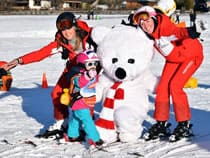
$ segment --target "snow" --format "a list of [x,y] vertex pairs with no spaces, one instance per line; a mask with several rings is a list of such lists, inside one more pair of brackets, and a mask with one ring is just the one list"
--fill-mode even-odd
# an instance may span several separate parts
[[[22,66],[19,66],[12,70],[13,82],[11,90],[7,92],[0,92],[0,157],[5,158],[36,158],[51,157],[56,158],[60,157],[67,158],[71,157],[75,158],[98,157],[130,158],[145,156],[143,157],[164,158],[180,157],[205,158],[210,157],[210,128],[209,124],[210,116],[210,83],[209,74],[210,66],[209,62],[210,56],[209,49],[210,51],[210,33],[207,31],[203,36],[204,41],[202,42],[204,49],[205,58],[201,67],[193,76],[198,79],[199,84],[197,88],[193,89],[185,89],[188,95],[191,108],[192,115],[193,131],[196,136],[191,140],[184,140],[174,143],[170,143],[167,141],[156,141],[144,142],[141,138],[138,142],[132,143],[120,143],[106,148],[108,151],[96,151],[90,152],[85,148],[85,144],[71,143],[58,145],[55,141],[47,141],[38,139],[33,136],[44,131],[49,125],[53,123],[53,114],[50,94],[54,86],[64,67],[65,62],[61,60],[60,55],[55,55],[40,62]],[[0,61],[9,61],[30,51],[38,49],[47,44],[54,39],[54,35],[56,31],[55,25],[56,15],[41,15],[25,16],[0,16]],[[110,27],[119,24],[123,18],[127,20],[125,15],[114,15],[108,16],[103,15],[99,20],[91,20],[87,21],[89,25],[94,26],[101,25]],[[156,74],[160,74],[164,61],[161,56],[155,55],[151,68]],[[150,127],[153,122],[152,115],[154,108],[154,96],[150,95],[151,110],[147,119],[144,124],[146,128]],[[44,72],[46,72],[49,88],[45,89],[41,89],[41,79]],[[204,14],[198,14],[198,18],[206,20],[210,23],[209,13]],[[172,124],[172,130],[176,125],[172,109],[170,115],[170,121]],[[181,15],[181,20],[185,20],[189,24],[189,15]],[[82,15],[82,19],[86,19],[86,15]]]

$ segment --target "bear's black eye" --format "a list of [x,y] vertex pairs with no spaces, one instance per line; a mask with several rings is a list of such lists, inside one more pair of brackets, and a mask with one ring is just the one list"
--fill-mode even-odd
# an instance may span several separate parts
[[117,58],[112,58],[112,63],[115,63],[119,60]]
[[128,63],[133,64],[135,63],[135,59],[130,58],[129,60],[128,58]]

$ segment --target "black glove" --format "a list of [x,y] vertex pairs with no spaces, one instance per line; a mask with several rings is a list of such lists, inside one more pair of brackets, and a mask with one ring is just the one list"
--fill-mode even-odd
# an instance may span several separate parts
[[201,34],[196,31],[196,27],[194,26],[192,27],[188,27],[187,30],[189,35],[192,39],[199,38],[200,35]]
[[82,98],[81,94],[79,93],[81,92],[75,92],[77,93],[73,93],[71,94],[72,98],[69,104],[70,107],[72,107],[75,101],[76,101]]
[[89,44],[89,48],[90,50],[92,45],[93,46],[95,53],[97,50],[97,45],[90,36],[87,38],[87,43]]
[[69,50],[64,47],[63,48],[62,57],[61,58],[65,60],[68,59],[69,55]]

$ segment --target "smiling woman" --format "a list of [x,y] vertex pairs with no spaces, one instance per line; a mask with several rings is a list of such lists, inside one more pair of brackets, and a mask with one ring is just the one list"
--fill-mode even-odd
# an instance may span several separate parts
[[56,23],[57,31],[55,35],[55,40],[50,43],[42,48],[38,50],[30,52],[15,59],[5,64],[4,69],[9,70],[19,65],[23,65],[32,63],[40,61],[55,54],[59,53],[63,54],[61,56],[62,60],[66,60],[66,66],[51,94],[54,107],[54,117],[56,121],[54,125],[50,126],[47,132],[51,131],[60,130],[65,127],[68,120],[69,115],[68,108],[60,103],[60,96],[64,88],[69,87],[68,79],[66,74],[70,72],[72,74],[79,70],[75,69],[77,68],[73,69],[76,62],[76,58],[77,54],[83,50],[86,50],[93,42],[89,37],[91,29],[84,21],[78,20],[72,12],[62,12],[57,18]]
[[154,40],[155,43],[154,46],[160,54],[164,57],[166,61],[162,72],[160,80],[156,89],[155,108],[154,114],[154,118],[157,122],[152,126],[144,136],[145,140],[156,139],[160,137],[165,137],[169,135],[170,128],[170,123],[167,122],[169,118],[170,104],[170,97],[172,97],[173,108],[175,114],[175,118],[178,123],[172,134],[169,139],[171,142],[177,141],[185,137],[190,137],[192,134],[192,129],[191,131],[192,124],[190,124],[191,115],[190,108],[187,96],[183,89],[185,84],[196,71],[200,66],[203,60],[203,49],[201,44],[198,38],[200,34],[199,27],[184,28],[178,27],[171,21],[169,17],[162,13],[154,13],[155,11],[152,7],[148,6],[144,6],[139,9],[134,16],[134,19],[137,19],[138,25],[148,36],[149,38]]

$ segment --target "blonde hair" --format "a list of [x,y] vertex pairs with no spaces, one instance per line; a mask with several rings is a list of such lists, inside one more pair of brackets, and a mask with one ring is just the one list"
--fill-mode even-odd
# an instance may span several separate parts
[[75,40],[74,38],[72,41],[73,42],[70,42],[74,51],[76,51],[80,49],[82,42],[81,38],[76,34]]

